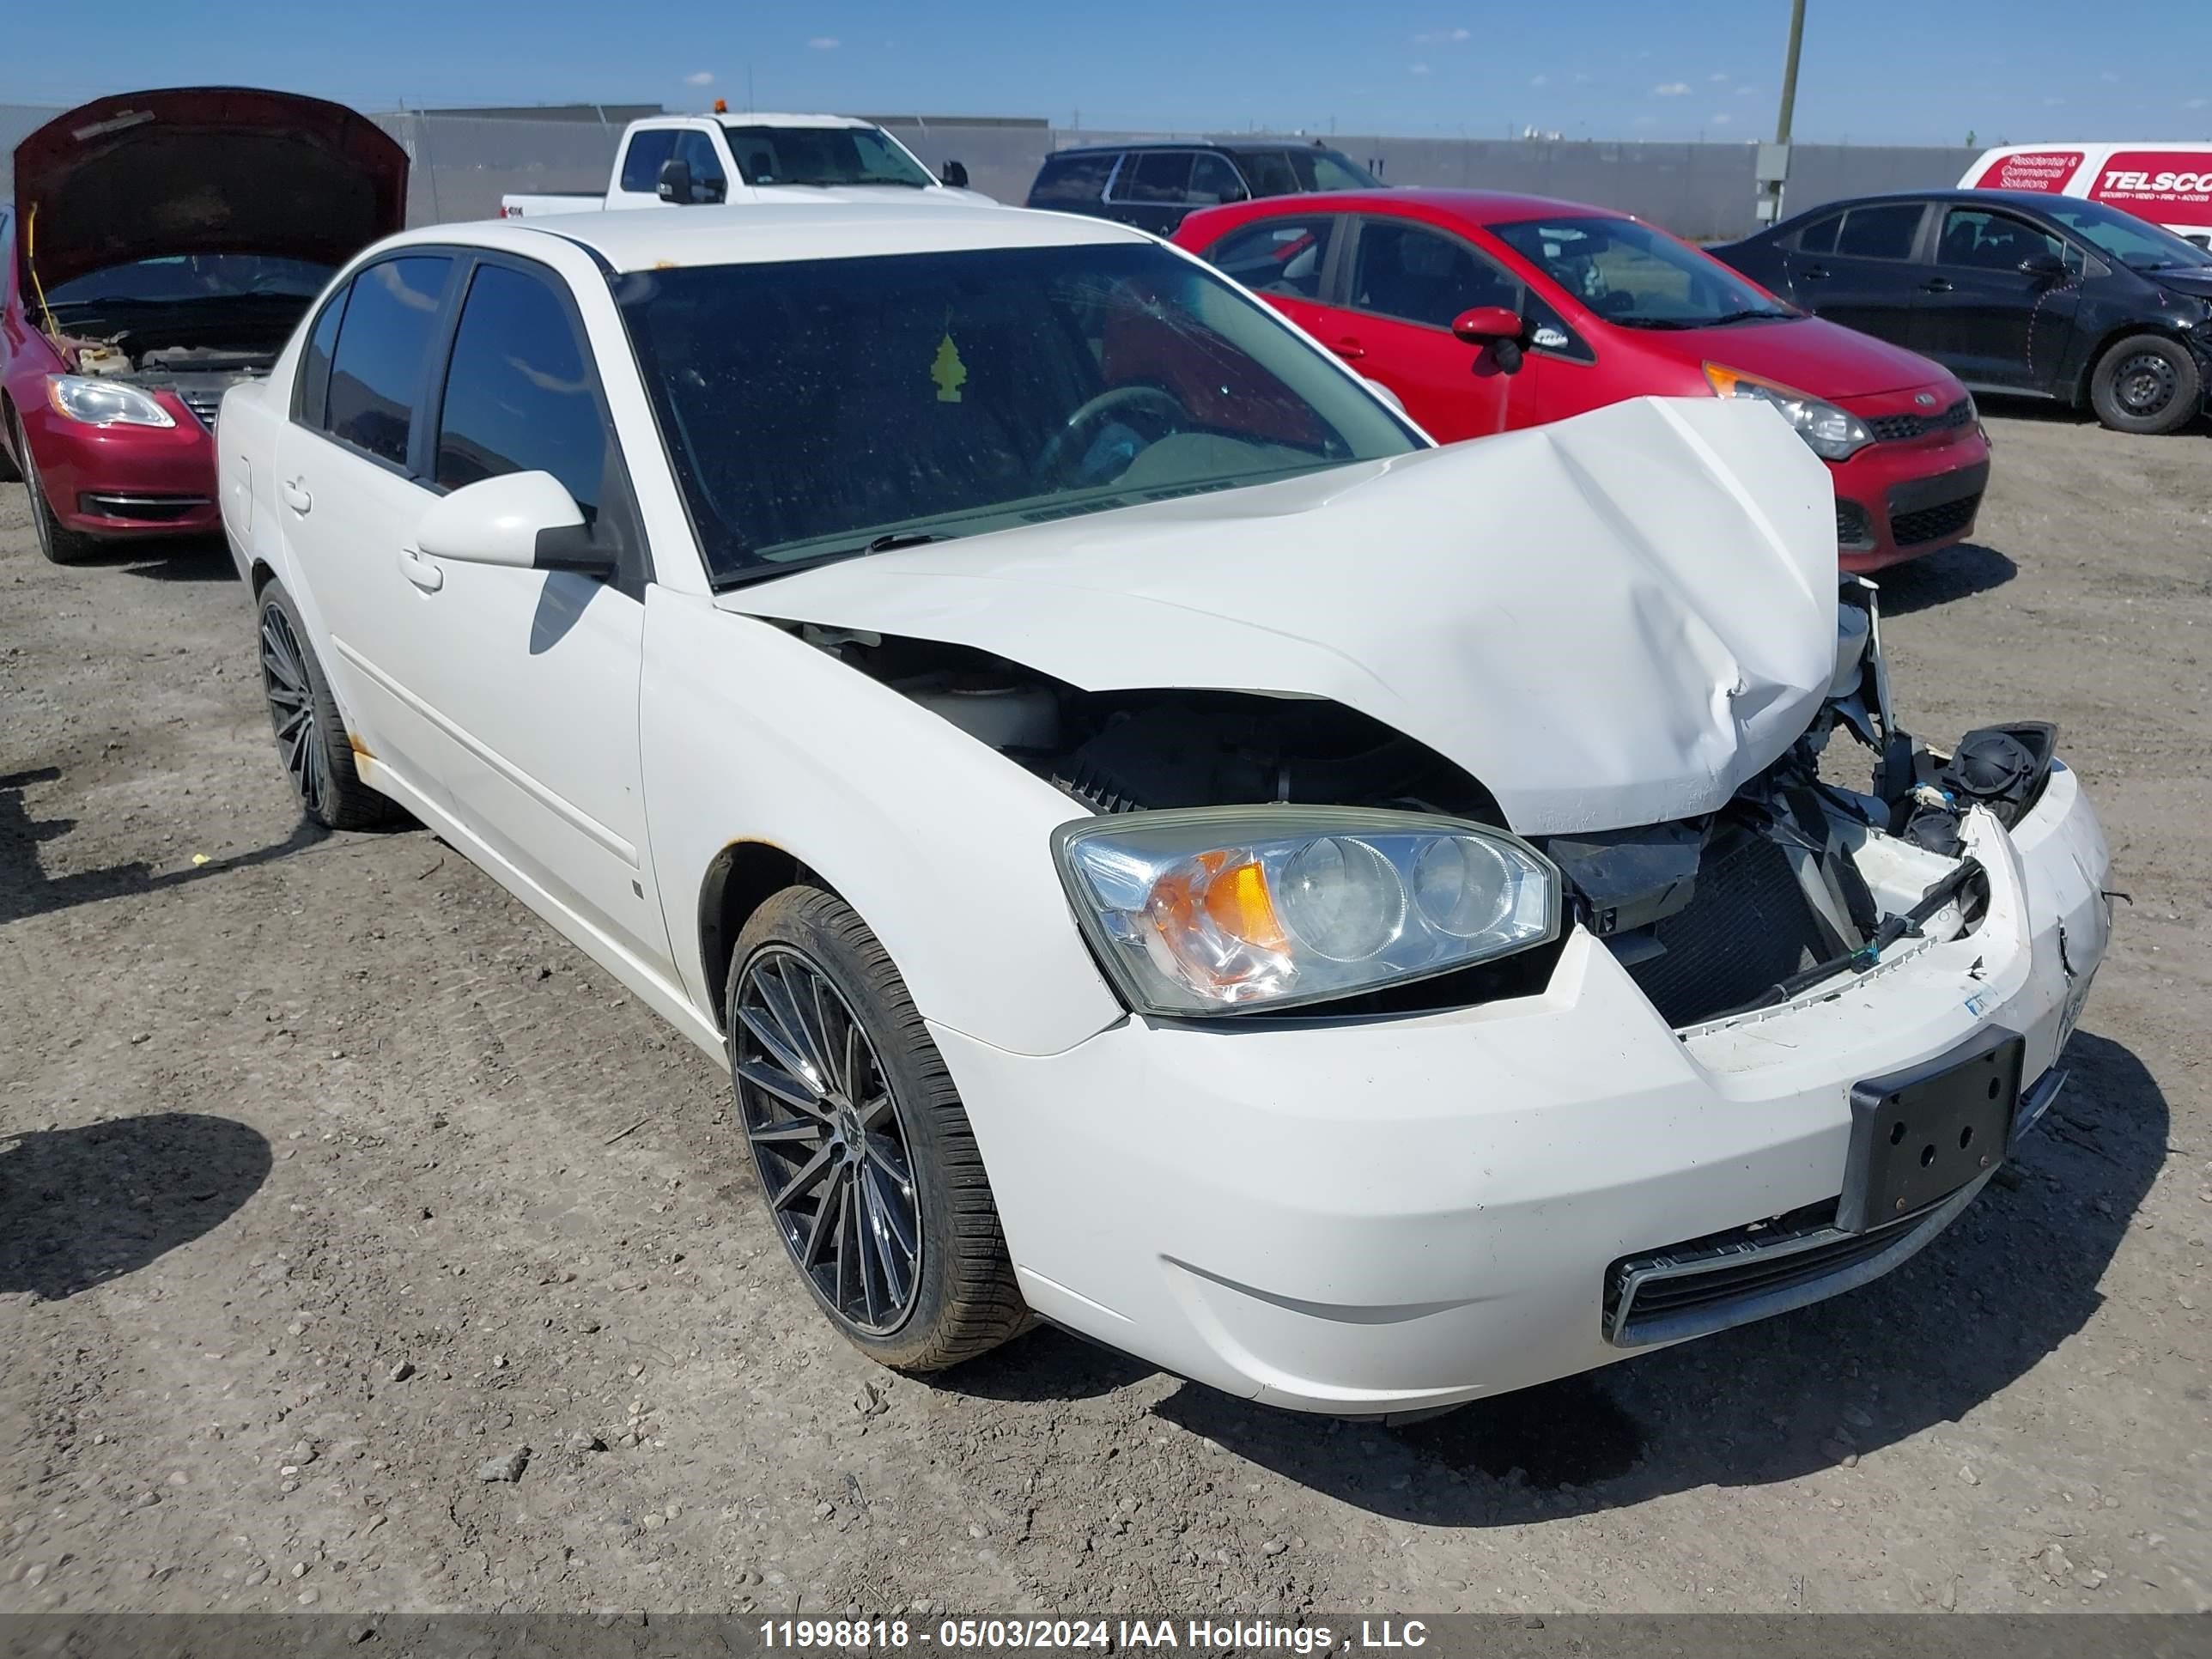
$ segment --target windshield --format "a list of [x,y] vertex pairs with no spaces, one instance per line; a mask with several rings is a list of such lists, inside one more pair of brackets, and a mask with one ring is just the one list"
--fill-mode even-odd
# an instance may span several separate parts
[[1491,226],[1492,232],[1599,316],[1620,325],[1656,329],[1685,329],[1797,316],[1795,311],[1756,289],[1721,263],[1638,221],[1609,217],[1561,217]]
[[2038,203],[2044,212],[2111,257],[2136,270],[2212,266],[2212,254],[2177,235],[2132,215],[2087,200],[2062,198]]
[[248,254],[216,253],[155,258],[108,268],[57,285],[45,291],[47,306],[53,310],[116,304],[162,306],[258,296],[307,300],[319,293],[332,274],[332,267],[299,260]]
[[968,535],[1243,485],[1415,450],[1420,441],[1382,404],[1264,309],[1194,262],[1150,243],[1021,248],[647,270],[621,277],[616,292],[711,573],[720,585],[782,574],[803,563],[884,550],[885,541]]
[[888,135],[874,128],[827,128],[752,125],[726,127],[727,142],[743,179],[748,185],[822,186],[884,185],[928,188],[933,182],[927,173]]

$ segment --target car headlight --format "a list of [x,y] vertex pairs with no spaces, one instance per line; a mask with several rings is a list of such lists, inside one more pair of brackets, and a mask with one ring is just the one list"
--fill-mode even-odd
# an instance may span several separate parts
[[1754,398],[1778,409],[1815,453],[1828,460],[1844,460],[1875,440],[1863,422],[1836,404],[1708,362],[1703,369],[1716,394],[1721,398]]
[[1515,836],[1488,826],[1418,813],[1328,807],[1255,806],[1148,811],[1079,821],[1054,831],[1054,851],[1078,922],[1132,1008],[1168,1016],[1211,1015],[1317,1002],[1468,966],[1550,941],[1560,928],[1560,878],[1548,860]]
[[71,375],[54,375],[48,378],[49,400],[53,409],[66,418],[83,423],[102,426],[122,424],[162,428],[174,427],[174,417],[147,392],[135,386],[106,379]]

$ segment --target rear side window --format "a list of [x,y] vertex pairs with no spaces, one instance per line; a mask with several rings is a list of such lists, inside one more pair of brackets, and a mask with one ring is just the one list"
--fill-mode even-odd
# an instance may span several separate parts
[[1201,152],[1194,156],[1188,189],[1189,200],[1197,204],[1212,204],[1244,200],[1249,194],[1235,167],[1218,153]]
[[298,380],[296,417],[309,427],[319,428],[325,425],[332,352],[351,290],[350,283],[332,297],[318,318],[303,350]]
[[1297,193],[1303,188],[1286,154],[1279,150],[1241,152],[1238,160],[1255,198],[1263,198]]
[[1050,155],[1046,159],[1029,194],[1028,204],[1040,209],[1090,204],[1100,201],[1117,157],[1111,152]]
[[678,133],[672,129],[644,130],[633,137],[626,152],[620,179],[620,189],[626,192],[656,193],[660,167],[673,156]]
[[1132,157],[1133,167],[1125,167],[1117,191],[1118,198],[1127,202],[1181,204],[1186,199],[1194,158],[1190,152],[1142,152]]
[[1211,247],[1204,257],[1230,276],[1256,292],[1319,301],[1328,250],[1340,219],[1332,215],[1283,215],[1240,227]]
[[492,477],[527,470],[548,471],[567,489],[589,523],[597,514],[605,469],[606,438],[593,378],[563,300],[545,280],[504,265],[480,265],[470,284],[447,368],[434,471],[438,484],[453,489]]
[[1888,204],[1854,208],[1844,215],[1833,251],[1839,256],[1900,260],[1911,258],[1923,214],[1918,204]]
[[404,467],[408,453],[410,429],[452,260],[443,255],[399,257],[368,267],[355,278],[333,351],[328,390],[327,428],[331,434],[385,461]]

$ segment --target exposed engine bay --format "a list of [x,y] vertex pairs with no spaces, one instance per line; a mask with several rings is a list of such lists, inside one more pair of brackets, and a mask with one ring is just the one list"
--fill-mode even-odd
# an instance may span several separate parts
[[[1836,673],[1822,710],[1800,738],[1716,812],[1680,821],[1603,831],[1528,836],[1562,872],[1574,920],[1605,942],[1670,1025],[1686,1029],[1787,1000],[1842,975],[1869,971],[1910,939],[1972,932],[1986,901],[1986,884],[1961,839],[1965,815],[1981,805],[2008,828],[2035,805],[2051,771],[2056,729],[2042,723],[1980,728],[1944,754],[1898,728],[1890,706],[1873,583],[1847,577],[1841,592]],[[801,636],[951,721],[1099,813],[1255,802],[1389,807],[1474,819],[1511,829],[1489,790],[1453,761],[1368,715],[1324,698],[1185,690],[1091,693],[972,647],[802,624]],[[1409,986],[1355,1012],[1440,1007],[1509,990],[1492,975],[1480,986],[1458,975]],[[1867,788],[1838,784],[1829,742],[1839,728],[1875,756]],[[1551,957],[1540,953],[1511,971],[1548,974]]]
[[[88,377],[118,380],[149,391],[171,390],[210,427],[225,390],[239,381],[265,377],[307,303],[304,299],[289,316],[262,300],[244,316],[197,316],[163,326],[158,320],[97,332],[96,319],[72,318],[76,331],[53,331],[48,335],[71,373]],[[201,311],[225,309],[203,305]]]

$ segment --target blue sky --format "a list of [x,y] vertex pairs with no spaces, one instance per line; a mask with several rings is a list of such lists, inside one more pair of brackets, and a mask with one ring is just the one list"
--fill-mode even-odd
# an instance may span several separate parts
[[[1036,115],[1089,126],[1247,127],[1497,136],[1532,125],[1574,137],[1749,139],[1772,133],[1788,0],[1717,0],[1677,7],[1637,0],[1507,7],[1443,0],[1278,0],[1266,7],[1152,0],[1064,7],[1017,0],[904,5],[888,0],[820,0],[793,9],[674,0],[644,8],[594,0],[460,0],[441,7],[324,0],[116,0],[41,6],[26,2],[7,25],[0,101],[64,103],[128,87],[216,82],[282,86],[380,110],[406,105],[645,100],[693,107],[717,95],[769,108]],[[1796,127],[1801,139],[1875,142],[2212,137],[2212,6],[2201,0],[2090,4],[2033,0],[1811,0]]]

